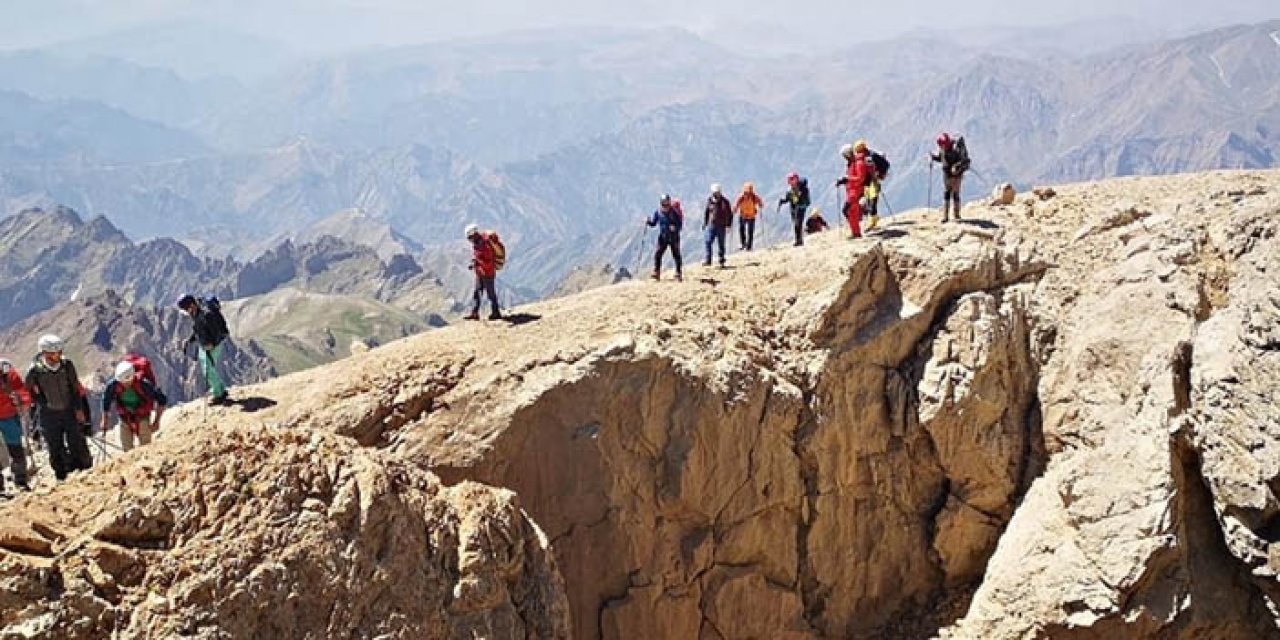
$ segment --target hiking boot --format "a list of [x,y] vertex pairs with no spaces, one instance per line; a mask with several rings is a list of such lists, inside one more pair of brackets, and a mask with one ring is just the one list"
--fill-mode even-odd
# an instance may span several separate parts
[[708,260],[703,263],[704,268],[705,267],[711,267],[712,265],[712,261]]
[[675,281],[677,282],[681,282],[683,281],[682,276],[682,274],[678,273],[675,276]]
[[656,271],[654,271],[651,275],[651,279],[655,281],[659,281],[660,279],[660,273]]
[[800,247],[804,245],[805,244],[801,241],[797,241],[792,245],[795,247]]
[[726,263],[722,261],[722,262],[719,263],[719,267],[720,269],[724,269],[728,267],[727,266]]
[[473,321],[480,319],[478,312],[473,312],[464,317],[464,320]]
[[879,216],[875,215],[871,215],[866,231],[870,231],[875,230],[878,226]]
[[230,404],[228,394],[221,394],[223,395],[212,396],[209,398],[208,403],[211,406],[221,406],[225,405]]
[[489,320],[499,320],[503,319],[503,314],[499,311],[494,310],[488,317]]

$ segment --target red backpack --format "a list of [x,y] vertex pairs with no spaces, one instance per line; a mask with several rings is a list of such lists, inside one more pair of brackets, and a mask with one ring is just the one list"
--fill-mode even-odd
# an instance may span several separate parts
[[137,376],[148,381],[153,387],[157,386],[156,378],[151,364],[148,358],[139,354],[130,353],[125,355],[123,360],[133,365]]

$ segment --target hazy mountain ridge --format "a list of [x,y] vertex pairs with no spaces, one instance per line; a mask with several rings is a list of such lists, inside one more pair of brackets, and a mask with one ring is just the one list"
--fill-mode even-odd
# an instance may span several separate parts
[[[975,159],[965,196],[972,198],[1007,180],[1022,188],[1044,181],[1276,164],[1280,152],[1280,47],[1271,36],[1280,21],[1211,31],[1183,38],[1070,56],[1006,56],[1007,49],[974,43],[950,45],[930,34],[856,47],[831,58],[817,55],[762,59],[740,57],[679,30],[526,33],[333,57],[272,80],[199,128],[227,141],[243,137],[234,127],[266,128],[256,140],[288,139],[272,149],[159,163],[101,166],[91,162],[63,163],[57,169],[17,167],[0,175],[0,201],[25,202],[44,197],[93,212],[108,211],[132,237],[170,235],[187,239],[205,255],[225,255],[240,247],[261,248],[261,237],[287,237],[336,211],[357,207],[423,248],[422,258],[460,296],[470,279],[452,266],[467,261],[457,236],[469,220],[501,231],[513,254],[502,280],[525,296],[546,295],[578,264],[624,261],[640,247],[639,219],[653,209],[658,193],[670,192],[698,207],[712,181],[734,191],[747,179],[774,196],[789,169],[810,176],[815,199],[829,210],[837,205],[830,183],[843,171],[837,145],[864,136],[895,163],[886,191],[886,210],[922,205],[938,179],[925,159],[938,130],[966,133]],[[785,232],[779,215],[765,218],[769,233]]]

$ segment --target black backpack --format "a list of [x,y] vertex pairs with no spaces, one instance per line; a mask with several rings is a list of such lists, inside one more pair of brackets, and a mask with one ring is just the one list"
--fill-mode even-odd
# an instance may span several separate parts
[[876,176],[877,180],[885,180],[891,167],[890,161],[881,153],[874,151],[870,151],[870,157],[875,168]]
[[960,162],[958,164],[959,170],[962,172],[969,170],[971,162],[969,152],[967,148],[967,144],[963,136],[960,136],[956,139],[955,146],[956,151],[960,158]]
[[217,333],[219,343],[230,336],[230,331],[224,316],[221,310],[221,305],[219,299],[215,296],[210,296],[202,300],[201,305],[205,311],[209,319],[210,324]]

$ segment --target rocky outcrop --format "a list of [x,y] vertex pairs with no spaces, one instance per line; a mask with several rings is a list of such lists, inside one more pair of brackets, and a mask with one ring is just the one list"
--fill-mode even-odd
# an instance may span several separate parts
[[6,637],[56,637],[70,640],[108,637],[331,638],[568,638],[567,602],[544,536],[522,511],[513,493],[470,483],[447,487],[419,468],[355,446],[348,440],[312,431],[273,428],[245,431],[210,425],[203,431],[147,448],[60,487],[54,495],[23,498],[0,515],[0,624]]
[[901,216],[872,238],[851,242],[838,233],[818,234],[802,249],[775,247],[733,260],[727,270],[689,269],[684,283],[631,282],[518,309],[511,323],[468,324],[397,341],[342,362],[260,385],[251,392],[279,402],[248,415],[238,408],[178,409],[164,438],[182,438],[211,424],[242,429],[266,423],[293,433],[335,433],[398,465],[430,469],[452,488],[485,484],[512,490],[543,531],[561,572],[574,636],[585,638],[906,638],[1277,637],[1278,431],[1270,388],[1275,373],[1280,172],[1128,180],[1064,187],[1050,201],[1027,195],[1006,208],[970,206],[963,223],[942,225],[933,213]]

